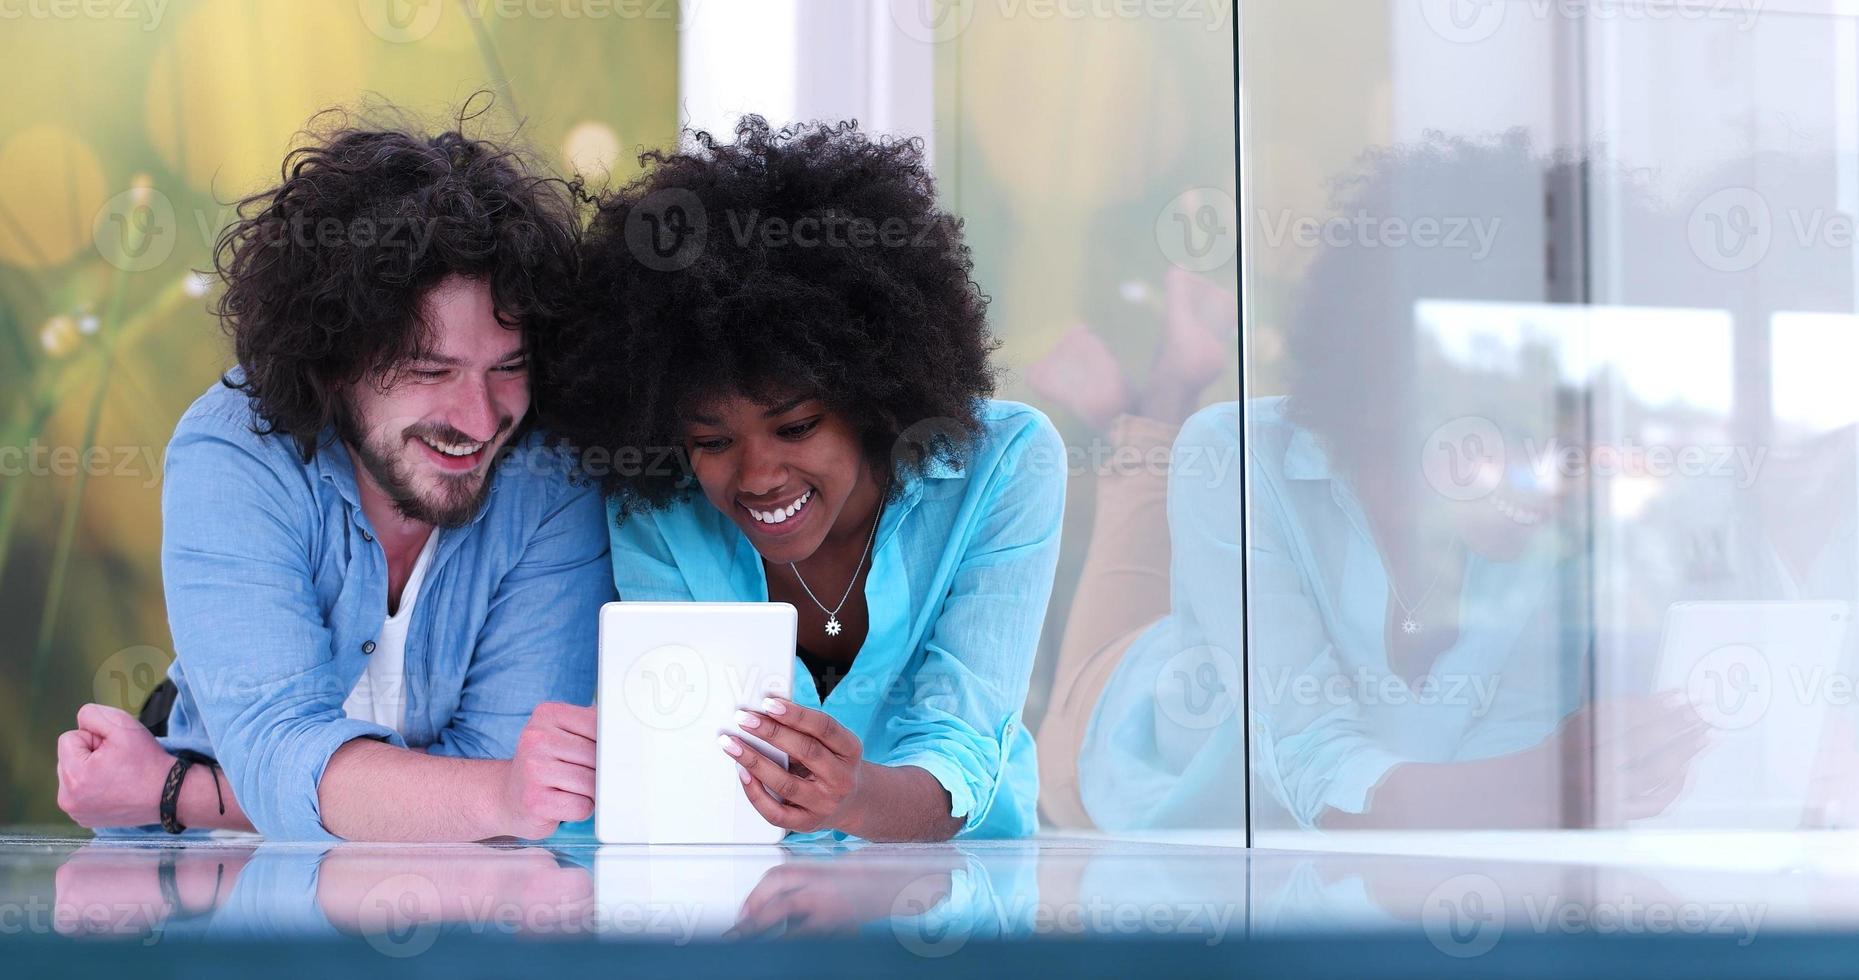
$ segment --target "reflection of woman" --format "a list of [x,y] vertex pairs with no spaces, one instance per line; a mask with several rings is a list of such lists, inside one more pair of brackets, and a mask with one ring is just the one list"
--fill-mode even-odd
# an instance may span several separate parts
[[[1108,635],[1065,636],[1054,700],[1072,725],[1078,800],[1099,826],[1241,826],[1246,799],[1240,773],[1252,772],[1255,826],[1513,826],[1563,823],[1565,765],[1583,765],[1592,754],[1585,721],[1557,727],[1574,702],[1584,629],[1574,561],[1559,532],[1561,500],[1526,468],[1491,464],[1508,440],[1546,442],[1560,421],[1554,353],[1524,344],[1468,365],[1415,324],[1421,299],[1542,300],[1542,238],[1514,231],[1479,250],[1331,246],[1308,268],[1288,340],[1290,394],[1246,406],[1249,768],[1237,707],[1239,621],[1238,482],[1209,491],[1207,475],[1174,470],[1168,480],[1172,603],[1125,650],[1102,655]],[[1525,229],[1542,207],[1543,167],[1519,138],[1487,145],[1438,139],[1419,147],[1374,156],[1354,182],[1341,213],[1405,223],[1457,214],[1482,216],[1499,230]],[[1626,769],[1637,806],[1656,813],[1682,787],[1684,766],[1702,743],[1697,718],[1687,710],[1651,699],[1623,707],[1650,737]],[[1209,408],[1187,424],[1175,442],[1174,463],[1240,448],[1238,406]],[[1149,551],[1108,552],[1095,544],[1083,578],[1149,558]],[[1048,760],[1064,747],[1047,737]]]
[[[790,772],[737,739],[724,738],[750,800],[771,823],[797,832],[831,830],[872,840],[936,840],[958,835],[1016,836],[1034,829],[1034,744],[1019,720],[1055,567],[1064,488],[1063,448],[1046,418],[1027,406],[991,400],[990,337],[958,224],[938,211],[918,143],[870,141],[851,126],[773,130],[749,116],[728,145],[700,133],[691,152],[648,156],[649,173],[601,207],[586,254],[592,306],[552,370],[561,389],[551,415],[613,497],[615,579],[623,600],[786,601],[800,611],[796,694],[740,721],[795,759]],[[676,224],[694,238],[688,260],[668,261],[631,232]]]

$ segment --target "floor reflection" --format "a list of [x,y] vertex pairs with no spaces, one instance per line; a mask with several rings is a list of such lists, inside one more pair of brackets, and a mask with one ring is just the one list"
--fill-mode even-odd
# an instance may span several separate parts
[[[1764,930],[1850,930],[1859,925],[1859,863],[1801,867],[1794,874],[1560,861],[1291,852],[1153,842],[1057,839],[930,846],[611,847],[576,841],[533,845],[314,845],[261,843],[251,839],[34,841],[1,840],[3,930],[148,945],[166,942],[358,939],[386,958],[411,958],[453,938],[686,944],[831,936],[879,940],[885,947],[932,959],[953,955],[972,942],[1145,938],[1205,947],[1310,935],[1412,937],[1448,957],[1476,955],[1503,939],[1575,936],[1702,936],[1747,946]],[[1541,852],[1544,845],[1519,839],[1517,853]]]

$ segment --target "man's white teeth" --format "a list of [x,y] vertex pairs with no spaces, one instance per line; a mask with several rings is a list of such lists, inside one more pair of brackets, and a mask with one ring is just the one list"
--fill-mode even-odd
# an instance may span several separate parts
[[773,525],[783,523],[797,513],[810,499],[812,491],[810,489],[790,504],[783,508],[771,511],[760,511],[750,508],[749,512],[760,523]]
[[480,450],[485,444],[481,442],[469,442],[463,443],[443,442],[432,439],[421,437],[422,441],[427,445],[443,455],[454,457],[461,457],[470,455]]

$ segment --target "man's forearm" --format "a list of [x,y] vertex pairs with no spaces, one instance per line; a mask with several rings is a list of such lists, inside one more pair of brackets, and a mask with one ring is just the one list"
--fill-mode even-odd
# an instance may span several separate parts
[[319,784],[319,808],[323,827],[333,835],[350,840],[433,842],[478,840],[510,834],[498,807],[508,763],[502,760],[459,759],[403,749],[371,739],[356,739],[345,744],[331,756]]
[[[214,771],[206,765],[192,765],[184,775],[181,790],[176,801],[176,816],[183,825],[190,828],[236,830],[251,831],[255,829],[241,808],[224,773]],[[222,799],[225,810],[221,814]]]

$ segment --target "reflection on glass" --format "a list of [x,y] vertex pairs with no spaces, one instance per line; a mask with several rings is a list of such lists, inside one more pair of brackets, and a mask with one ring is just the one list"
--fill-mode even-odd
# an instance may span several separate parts
[[[1167,475],[1168,610],[1132,635],[1089,623],[1062,648],[1108,651],[1060,663],[1049,730],[1062,710],[1079,748],[1046,775],[1050,816],[1070,774],[1075,820],[1109,828],[1241,827],[1270,844],[1312,831],[1489,828],[1801,828],[1859,823],[1859,731],[1854,705],[1859,402],[1844,375],[1859,342],[1852,215],[1859,197],[1859,123],[1831,80],[1852,74],[1856,22],[1845,16],[1701,16],[1670,22],[1489,4],[1478,24],[1440,18],[1434,4],[1359,5],[1247,6],[1246,396],[1170,431],[1176,468],[1190,447],[1244,447],[1245,496],[1197,498],[1187,473]],[[1141,567],[1101,546],[1115,521],[1142,526],[1145,511],[1098,487],[1097,529],[1084,571]],[[1193,709],[1230,688],[1224,655],[1243,663],[1243,700],[1204,728]],[[1227,566],[1183,560],[1219,541],[1235,547]],[[1285,43],[1316,29],[1334,48]]]

